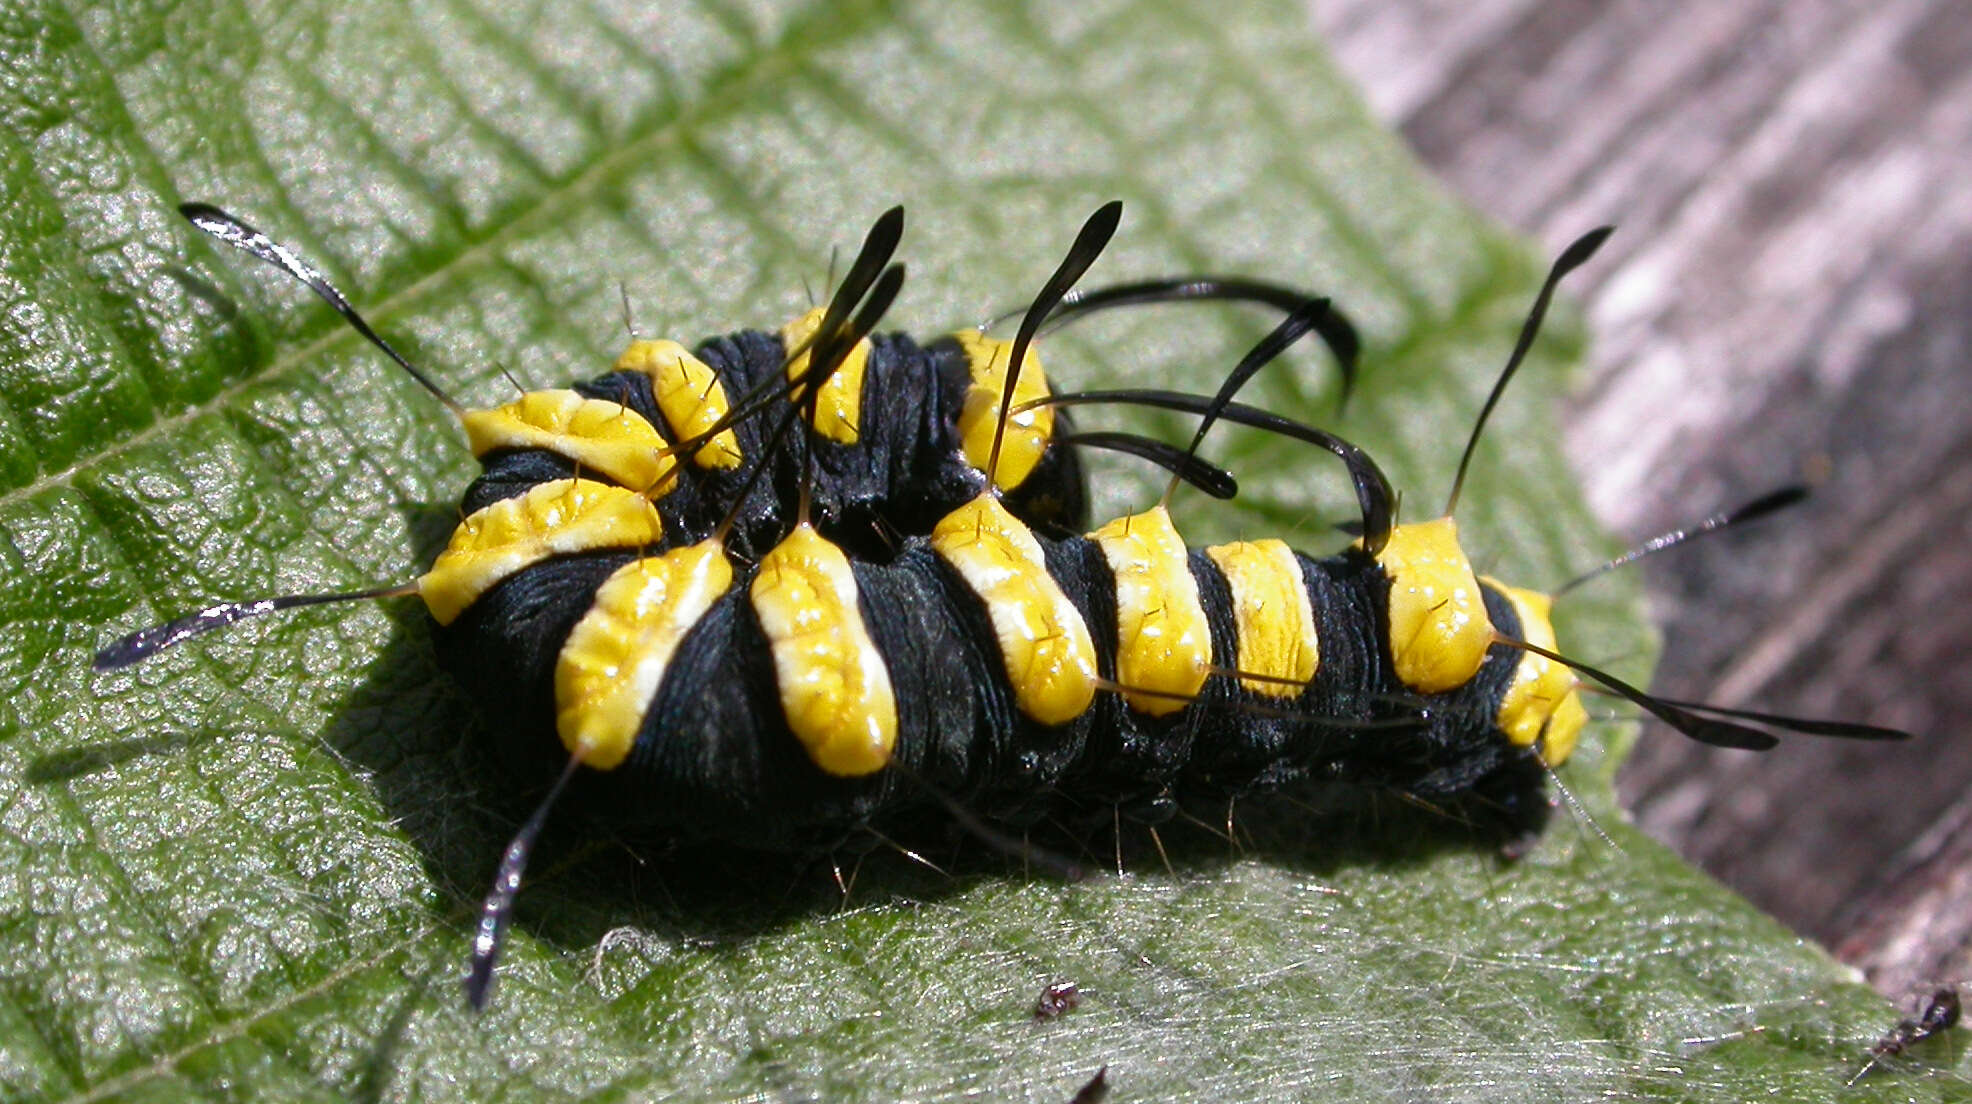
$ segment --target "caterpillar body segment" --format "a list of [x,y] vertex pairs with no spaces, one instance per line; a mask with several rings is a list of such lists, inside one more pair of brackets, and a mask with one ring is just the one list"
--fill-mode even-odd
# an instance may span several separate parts
[[1021,713],[1042,724],[1062,724],[1084,715],[1093,701],[1098,679],[1094,646],[1085,618],[1046,568],[1046,551],[1033,532],[1009,513],[994,494],[984,493],[940,520],[928,542],[978,599],[992,625],[1004,672]]
[[[991,470],[993,488],[1004,492],[1019,489],[1045,457],[1054,434],[1056,411],[1043,403],[1051,394],[1038,362],[1029,362],[1028,369],[1013,381],[1011,409],[1005,402],[1013,343],[970,331],[953,335],[972,369],[966,397],[957,421],[966,461],[982,471]],[[992,450],[997,435],[1002,449],[996,458]]]
[[1208,674],[1212,653],[1206,612],[1190,569],[1188,551],[1162,505],[1146,512],[1118,518],[1088,536],[1098,546],[1111,573],[1111,587],[1116,603],[1117,667],[1115,675],[1131,708],[1157,717],[1185,708],[1196,697]]
[[784,717],[816,767],[835,777],[862,777],[879,771],[889,763],[898,735],[897,710],[889,665],[872,640],[859,601],[859,589],[847,555],[804,521],[760,560],[749,588],[750,608],[769,644]]
[[[1569,758],[1589,717],[1575,688],[1579,683],[1573,671],[1563,664],[1533,652],[1525,652],[1516,667],[1513,681],[1502,699],[1496,723],[1510,744],[1520,747],[1541,746],[1544,761],[1555,765]],[[1505,599],[1521,628],[1519,639],[1551,651],[1558,646],[1551,618],[1553,597],[1529,589],[1513,587],[1486,576],[1479,580],[1487,593]]]
[[[807,420],[815,435],[838,444],[853,445],[860,440],[865,375],[870,349],[868,338],[862,338],[850,347],[818,389],[807,412]],[[810,349],[825,320],[825,309],[817,306],[782,327],[779,334],[788,353],[784,361],[784,370],[791,389],[790,398],[799,404],[805,400],[806,378],[810,369]]]
[[1271,539],[1214,546],[1205,550],[1228,585],[1228,600],[1236,628],[1238,668],[1253,675],[1241,680],[1242,688],[1262,696],[1293,697],[1313,679],[1319,659],[1319,635],[1315,627],[1314,613],[1299,559],[1283,541]]
[[633,339],[614,367],[617,372],[638,371],[650,379],[653,398],[673,436],[684,439],[705,439],[706,443],[693,453],[693,461],[702,467],[732,470],[745,460],[732,429],[724,428],[733,411],[723,383],[711,366],[673,340]]
[[642,556],[617,569],[599,588],[592,603],[557,654],[554,700],[557,704],[557,728],[564,748],[584,765],[603,770],[614,769],[629,754],[646,713],[682,639],[732,585],[732,568],[721,541],[709,539],[656,556]]
[[517,494],[473,510],[461,522],[429,571],[418,580],[418,591],[435,621],[442,625],[452,621],[490,588],[518,573],[554,557],[604,548],[641,548],[662,543],[664,528],[660,517],[649,501],[631,490],[586,479],[570,478],[540,482]]
[[1495,629],[1488,621],[1481,589],[1469,559],[1458,542],[1455,521],[1446,516],[1429,522],[1394,527],[1376,557],[1392,584],[1389,600],[1389,643],[1394,659],[1394,672],[1402,685],[1418,691],[1436,694],[1469,682],[1482,664]]
[[[651,422],[624,404],[590,397],[571,389],[549,389],[529,392],[498,408],[466,410],[459,419],[475,457],[508,450],[537,449],[562,455],[572,466],[657,498],[671,491],[677,462],[668,442]],[[728,455],[723,445],[733,436],[726,430],[720,443],[706,445],[698,454]]]

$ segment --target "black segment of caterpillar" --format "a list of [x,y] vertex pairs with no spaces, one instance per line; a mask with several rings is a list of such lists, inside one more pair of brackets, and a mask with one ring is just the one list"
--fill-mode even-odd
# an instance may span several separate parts
[[[1188,550],[1161,505],[1078,536],[1060,529],[1080,476],[1061,461],[1039,501],[1003,494],[1061,453],[1042,431],[1006,450],[1050,396],[1023,388],[1022,355],[1116,226],[1113,204],[1097,213],[1010,343],[984,347],[955,339],[968,367],[968,404],[984,393],[987,460],[960,412],[947,430],[943,400],[865,408],[859,387],[897,367],[943,378],[959,361],[938,347],[867,339],[903,278],[889,260],[902,227],[899,211],[881,218],[831,303],[782,331],[704,346],[719,368],[666,342],[586,388],[531,393],[494,411],[458,411],[485,469],[450,545],[417,583],[345,596],[296,596],[220,606],[127,637],[99,653],[99,668],[130,664],[200,631],[269,610],[342,598],[419,594],[433,615],[441,660],[496,719],[521,758],[567,755],[557,783],[509,848],[481,919],[467,992],[482,1004],[529,848],[555,798],[578,776],[619,823],[773,850],[824,849],[850,830],[902,825],[952,806],[1011,827],[1088,808],[1121,808],[1153,824],[1190,802],[1314,780],[1405,794],[1513,833],[1536,830],[1547,815],[1544,774],[1568,756],[1583,722],[1578,672],[1703,740],[1735,747],[1770,747],[1772,735],[1721,716],[1830,735],[1887,737],[1887,730],[1666,703],[1556,653],[1546,596],[1476,577],[1448,518],[1397,526],[1394,494],[1371,460],[1340,438],[1231,402],[1236,388],[1301,334],[1319,332],[1341,351],[1335,315],[1322,300],[1304,299],[1210,399],[1148,391],[1122,397],[1205,414],[1189,451],[1157,454],[1181,476],[1200,477],[1194,449],[1215,418],[1265,424],[1326,447],[1346,461],[1363,512],[1360,540],[1337,556],[1315,559],[1274,540]],[[311,268],[214,208],[190,208],[200,227],[298,275],[410,371]],[[1528,349],[1556,283],[1600,244],[1601,231],[1570,247],[1550,274],[1485,410],[1489,412]],[[866,432],[888,459],[927,453],[931,467],[830,464],[821,441],[861,447]],[[831,535],[846,516],[887,530],[881,547]],[[709,398],[731,380],[741,397]]]

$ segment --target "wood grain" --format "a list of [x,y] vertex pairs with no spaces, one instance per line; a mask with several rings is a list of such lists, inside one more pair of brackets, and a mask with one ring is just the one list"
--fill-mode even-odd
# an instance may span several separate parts
[[1936,981],[1972,978],[1972,744],[1965,721],[1972,706],[1972,312],[1972,18],[1953,0],[1710,3],[1706,0],[1315,0],[1313,17],[1374,107],[1469,202],[1556,249],[1586,227],[1614,221],[1621,231],[1569,288],[1588,308],[1596,339],[1590,371],[1567,411],[1569,449],[1594,505],[1614,530],[1639,538],[1807,475],[1819,484],[1811,503],[1759,528],[1673,553],[1646,568],[1668,650],[1655,687],[1673,696],[1908,727],[1922,739],[1895,747],[1803,740],[1766,755],[1710,751],[1653,728],[1624,774],[1622,789],[1641,824],[1799,930],[1829,944],[1895,998]]

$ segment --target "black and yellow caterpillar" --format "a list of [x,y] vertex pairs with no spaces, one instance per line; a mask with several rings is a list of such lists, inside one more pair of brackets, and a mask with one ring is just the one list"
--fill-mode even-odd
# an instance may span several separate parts
[[[1706,742],[1767,747],[1775,738],[1745,723],[1851,737],[1897,735],[1865,726],[1742,713],[1657,699],[1558,654],[1546,595],[1475,574],[1450,517],[1399,525],[1390,484],[1362,451],[1331,434],[1232,402],[1237,386],[1301,335],[1320,333],[1347,369],[1355,335],[1324,300],[1257,282],[1219,279],[1149,281],[1075,297],[1069,289],[1114,231],[1119,207],[1100,210],[1009,342],[971,331],[925,344],[870,334],[901,283],[899,210],[880,218],[833,300],[774,333],[746,332],[699,345],[635,340],[607,376],[478,411],[452,405],[482,466],[447,548],[415,583],[349,595],[305,595],[221,605],[125,638],[98,654],[99,668],[131,663],[198,632],[270,610],[351,597],[418,595],[433,616],[441,662],[497,722],[510,759],[562,763],[560,781],[509,850],[481,924],[469,993],[482,1002],[527,852],[553,798],[575,778],[591,810],[625,826],[773,851],[824,850],[858,829],[892,830],[955,808],[1009,828],[1118,810],[1153,825],[1185,807],[1303,783],[1336,783],[1415,798],[1511,838],[1538,831],[1549,814],[1545,775],[1571,755],[1585,722],[1583,674]],[[1205,416],[1188,451],[1127,446],[1204,485],[1216,482],[1193,454],[1209,423],[1222,417],[1272,428],[1321,446],[1343,459],[1363,513],[1356,541],[1335,556],[1310,557],[1275,539],[1188,548],[1164,504],[1082,531],[1083,477],[1053,406],[1104,399],[1177,407]],[[1248,299],[1285,309],[1287,318],[1211,397],[1142,392],[1054,395],[1028,353],[1043,323],[1100,306],[1182,298]],[[199,228],[296,274],[443,400],[444,394],[369,329],[336,291],[288,251],[214,208],[186,208]],[[1600,245],[1601,231],[1571,246],[1549,276],[1487,411],[1530,345],[1556,282]]]

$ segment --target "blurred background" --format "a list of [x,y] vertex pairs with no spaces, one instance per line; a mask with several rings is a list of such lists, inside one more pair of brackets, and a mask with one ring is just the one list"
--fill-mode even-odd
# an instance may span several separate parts
[[1613,530],[1634,541],[1797,479],[1817,485],[1811,502],[1757,526],[1660,557],[1644,567],[1666,650],[1655,688],[1669,696],[1901,726],[1920,738],[1898,747],[1799,739],[1766,756],[1704,749],[1658,726],[1647,731],[1623,778],[1624,799],[1642,825],[1803,933],[1825,942],[1892,998],[1972,975],[1971,742],[1964,719],[1972,712],[1972,600],[1972,393],[1965,361],[1972,344],[1972,18],[1953,0],[1713,2],[1709,0],[1316,0],[1312,17],[1376,111],[1460,196],[1555,251],[1583,229],[1613,221],[1620,232],[1567,290],[1586,306],[1594,336],[1590,365],[1567,412],[1569,453],[1595,507]]

